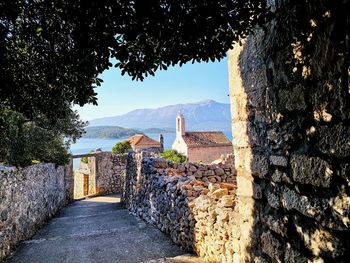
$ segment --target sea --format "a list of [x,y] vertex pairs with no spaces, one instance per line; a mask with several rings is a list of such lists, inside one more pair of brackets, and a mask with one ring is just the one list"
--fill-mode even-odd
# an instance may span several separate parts
[[[99,148],[103,151],[111,151],[113,146],[117,143],[121,141],[128,139],[126,138],[111,139],[93,138],[80,138],[75,144],[71,145],[70,150],[73,155],[76,154],[83,154],[88,153],[95,150]],[[163,134],[164,142],[164,148],[166,149],[170,149],[176,135],[175,133],[165,133],[167,134]],[[150,133],[145,135],[149,136],[149,137],[158,141],[159,139],[159,134],[154,134]]]
[[[95,150],[99,148],[103,151],[111,151],[113,146],[117,143],[121,141],[128,139],[126,138],[113,139],[91,138],[79,138],[76,143],[71,145],[70,150],[73,155],[80,154],[85,154]],[[164,143],[164,149],[171,149],[172,144],[175,139],[176,135],[175,133],[163,133]],[[155,140],[159,140],[159,133],[148,133],[146,135]],[[74,169],[78,169],[80,160],[78,159],[74,159],[73,164]],[[229,138],[227,139],[232,140],[231,130],[223,133]]]

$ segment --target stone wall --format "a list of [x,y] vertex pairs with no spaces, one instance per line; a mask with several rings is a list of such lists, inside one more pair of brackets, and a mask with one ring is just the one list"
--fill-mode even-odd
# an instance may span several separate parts
[[101,152],[96,154],[95,160],[96,162],[96,194],[99,195],[122,193],[124,181],[126,166],[127,155],[116,155],[109,152]]
[[237,45],[229,56],[229,70],[234,152],[237,172],[237,202],[234,211],[238,216],[230,226],[237,228],[237,237],[233,240],[234,248],[233,262],[345,262],[349,260],[350,208],[350,105],[349,72],[349,32],[350,24],[349,13],[340,1],[336,3],[332,1],[303,2],[282,0],[276,2],[276,17],[265,31],[256,30],[255,34],[247,39],[242,47]]
[[[213,209],[218,211],[222,217],[227,211],[223,207],[233,207],[233,202],[235,191],[235,170],[233,164],[208,165],[187,163],[183,164],[175,164],[156,157],[147,157],[147,153],[141,153],[137,154],[129,154],[128,159],[125,188],[122,200],[132,213],[155,225],[162,231],[170,235],[173,241],[185,249],[191,251],[196,251],[208,259],[215,257],[219,257],[220,251],[212,249],[210,244],[217,241],[211,238],[203,238],[207,229],[201,226],[204,224],[201,218],[205,204],[195,200],[203,200],[199,198],[210,198],[214,201],[208,203],[206,209]],[[207,221],[207,228],[216,227],[217,233],[222,232],[224,234],[227,225]],[[225,198],[226,202],[223,206],[221,206],[225,201],[217,201]],[[216,239],[222,239],[219,234]],[[211,213],[211,217],[215,216]]]
[[[84,177],[88,176],[89,178],[90,176],[90,171],[84,170],[75,170],[73,174],[74,180],[74,199],[77,199],[84,198],[85,194],[84,189],[85,185],[84,184]],[[89,193],[89,191],[87,195],[91,194]]]
[[72,184],[67,184],[70,167],[57,167],[53,164],[38,164],[22,169],[17,169],[13,168],[4,170],[0,170],[0,261],[2,261],[19,242],[29,238],[39,229],[41,225],[56,213],[67,201],[73,199],[70,191]]
[[73,201],[74,199],[74,187],[73,168],[73,160],[71,159],[68,164],[64,167],[64,183],[65,187],[64,189],[65,201],[65,205]]

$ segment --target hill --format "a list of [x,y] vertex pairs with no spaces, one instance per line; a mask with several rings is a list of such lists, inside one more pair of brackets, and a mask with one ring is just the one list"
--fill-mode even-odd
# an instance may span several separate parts
[[142,127],[143,129],[150,128],[175,129],[175,120],[178,113],[180,112],[185,115],[186,121],[186,130],[220,130],[227,131],[231,129],[230,125],[231,121],[230,104],[221,103],[211,100],[207,100],[195,103],[171,105],[154,109],[138,109],[121,115],[96,119],[90,121],[90,126],[99,126],[112,125],[139,129]]
[[133,129],[129,129],[117,126],[99,126],[95,127],[89,127],[85,128],[86,133],[82,136],[85,138],[108,138],[112,139],[125,138],[132,136],[138,133],[142,133],[141,131]]

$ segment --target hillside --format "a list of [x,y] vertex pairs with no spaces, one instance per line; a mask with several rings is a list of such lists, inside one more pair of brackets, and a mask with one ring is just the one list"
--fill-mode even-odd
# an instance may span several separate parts
[[134,135],[138,133],[142,133],[141,131],[133,129],[129,129],[117,126],[99,126],[95,127],[89,127],[85,128],[86,133],[82,136],[85,138],[112,138],[110,139],[126,138]]
[[230,104],[221,103],[211,100],[195,103],[171,105],[154,109],[138,109],[119,116],[101,118],[90,121],[90,126],[100,126],[111,125],[120,126],[128,128],[144,129],[158,127],[156,128],[175,129],[175,120],[178,113],[180,112],[185,115],[186,121],[186,130],[223,130],[225,131],[230,130],[231,117],[230,110]]

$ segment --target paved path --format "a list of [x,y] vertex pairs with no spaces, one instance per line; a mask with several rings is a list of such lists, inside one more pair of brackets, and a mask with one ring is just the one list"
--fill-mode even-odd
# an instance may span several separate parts
[[183,263],[192,262],[201,262],[197,258],[189,256],[181,256],[184,252],[177,246],[172,243],[169,238],[155,228],[136,218],[129,214],[127,210],[122,208],[119,203],[120,199],[116,196],[106,196],[104,197],[97,197],[75,202],[65,208],[45,226],[31,239],[22,243],[13,256],[6,261],[9,263],[25,263],[36,262],[34,263],[82,262],[86,263],[93,262],[175,262]]

